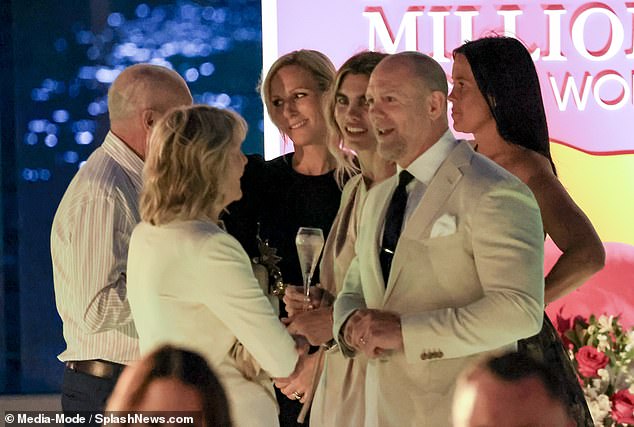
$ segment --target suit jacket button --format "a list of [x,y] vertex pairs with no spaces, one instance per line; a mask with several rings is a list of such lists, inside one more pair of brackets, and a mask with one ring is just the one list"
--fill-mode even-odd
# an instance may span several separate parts
[[438,352],[438,357],[440,358],[444,357],[444,353],[441,351]]
[[422,353],[420,356],[420,359],[423,360],[427,360],[429,357],[430,356],[426,353]]

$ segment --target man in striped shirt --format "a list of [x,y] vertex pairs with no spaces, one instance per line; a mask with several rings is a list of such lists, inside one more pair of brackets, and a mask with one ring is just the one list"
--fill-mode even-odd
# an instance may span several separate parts
[[51,250],[57,310],[63,322],[63,332],[67,347],[58,357],[66,365],[62,387],[62,407],[65,413],[90,412],[102,412],[119,375],[125,365],[139,358],[138,340],[126,294],[126,269],[129,238],[135,225],[139,222],[138,200],[142,185],[142,172],[149,134],[154,123],[171,108],[192,103],[192,97],[184,80],[174,71],[156,65],[138,64],[125,69],[112,84],[108,93],[110,130],[101,146],[94,151],[72,180],[57,209],[51,232]]

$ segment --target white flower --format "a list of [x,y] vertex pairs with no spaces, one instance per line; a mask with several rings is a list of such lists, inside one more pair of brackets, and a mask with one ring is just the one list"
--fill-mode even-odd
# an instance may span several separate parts
[[610,374],[607,369],[603,368],[597,370],[597,374],[599,375],[601,381],[609,381],[610,377]]
[[597,322],[599,327],[599,331],[604,333],[610,331],[612,328],[613,316],[600,315]]
[[583,389],[584,395],[586,396],[586,400],[590,401],[591,400],[596,400],[598,396],[596,389],[589,385],[586,385]]
[[614,374],[609,366],[605,367],[607,368],[599,369],[597,372],[600,378],[595,378],[589,379],[587,386],[585,386],[589,388],[586,394],[591,393],[590,396],[594,398],[599,395],[605,393],[612,382],[612,378],[614,377]]
[[[586,394],[586,398],[590,412],[595,423],[595,426],[603,426],[603,421],[609,414],[611,410],[611,404],[609,398],[605,394],[601,394],[597,395],[593,389],[589,394]],[[583,392],[591,391],[587,388]]]
[[[634,327],[623,329],[618,317],[603,315],[588,320],[590,324],[580,337],[581,343],[592,346],[609,357],[609,363],[604,368],[597,370],[596,378],[584,378],[585,385],[583,390],[596,427],[610,426],[614,427],[625,425],[616,423],[611,417],[611,403],[608,391],[617,391],[626,389],[634,395]],[[571,349],[573,361],[580,346],[576,345]]]
[[601,333],[597,336],[598,342],[598,343],[596,347],[598,351],[604,352],[610,348],[610,344],[611,344],[608,338],[605,334]]

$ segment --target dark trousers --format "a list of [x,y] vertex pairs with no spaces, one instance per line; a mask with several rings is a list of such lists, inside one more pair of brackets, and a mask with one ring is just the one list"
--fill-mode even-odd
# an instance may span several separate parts
[[118,375],[112,378],[101,378],[78,372],[65,367],[62,386],[62,396],[61,400],[62,408],[65,417],[74,415],[79,413],[87,416],[92,413],[92,423],[65,424],[68,426],[81,425],[99,426],[100,424],[96,422],[94,415],[98,413],[103,413],[107,400],[111,394],[118,379]]
[[279,419],[280,427],[295,427],[300,426],[305,427],[309,427],[309,421],[310,411],[307,415],[304,424],[297,423],[297,418],[302,408],[303,404],[296,400],[292,400],[287,397],[277,388],[275,388],[276,395],[280,410]]

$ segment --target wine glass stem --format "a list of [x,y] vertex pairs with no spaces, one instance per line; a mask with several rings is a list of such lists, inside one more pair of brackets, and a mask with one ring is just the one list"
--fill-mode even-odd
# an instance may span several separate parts
[[310,308],[310,283],[311,277],[307,277],[307,278],[304,283],[304,302],[303,307],[304,311],[308,311]]

